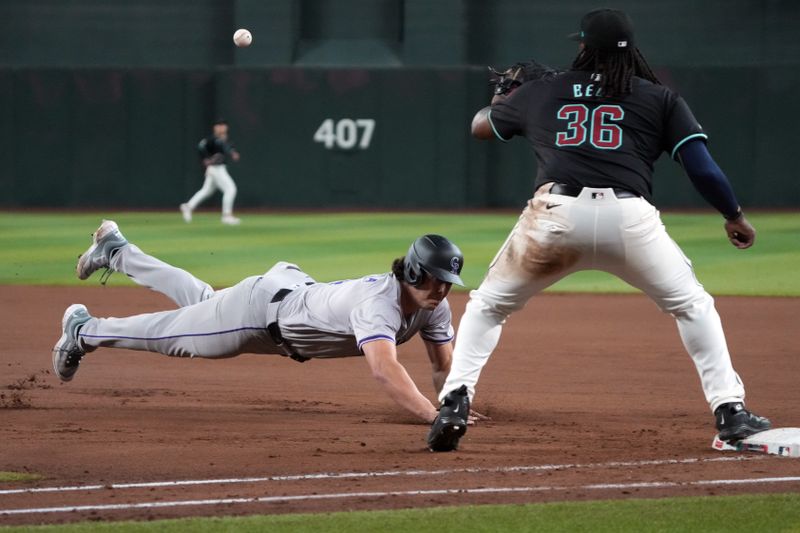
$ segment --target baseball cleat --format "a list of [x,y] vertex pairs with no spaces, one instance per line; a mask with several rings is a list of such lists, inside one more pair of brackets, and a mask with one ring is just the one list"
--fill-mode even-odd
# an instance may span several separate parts
[[467,424],[470,408],[470,403],[466,385],[462,385],[459,389],[449,392],[442,401],[439,413],[433,423],[427,438],[427,443],[430,450],[436,452],[452,451],[457,449],[460,439],[465,433],[467,429]]
[[766,418],[757,415],[745,409],[743,402],[731,402],[720,405],[714,412],[716,420],[716,427],[719,432],[719,439],[726,442],[733,442],[738,441],[757,433],[767,430],[771,428],[771,422]]
[[119,230],[118,226],[113,220],[103,220],[100,226],[93,234],[93,243],[80,257],[77,264],[76,270],[78,278],[82,280],[88,279],[94,272],[101,268],[111,269],[109,262],[112,254],[118,249],[127,244],[128,242]]
[[241,219],[238,218],[232,215],[224,215],[221,220],[222,223],[228,225],[238,225],[241,223]]
[[70,381],[78,369],[80,362],[86,351],[82,346],[78,335],[81,327],[91,318],[86,307],[81,304],[73,304],[66,309],[62,319],[62,336],[53,348],[53,367],[56,375],[63,381]]
[[183,218],[186,223],[191,223],[192,221],[192,210],[191,208],[188,204],[184,203],[179,206]]

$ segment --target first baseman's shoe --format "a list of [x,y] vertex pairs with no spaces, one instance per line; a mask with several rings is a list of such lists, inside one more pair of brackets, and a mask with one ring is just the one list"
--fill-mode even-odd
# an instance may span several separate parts
[[740,402],[731,402],[720,405],[714,412],[716,420],[716,427],[719,431],[719,439],[726,442],[738,441],[757,433],[767,430],[771,428],[771,422],[766,418],[757,415],[745,409],[744,404]]
[[190,206],[186,203],[182,203],[179,207],[183,218],[186,223],[192,223],[192,210]]
[[53,348],[53,367],[56,375],[63,381],[70,381],[78,369],[81,359],[85,355],[86,351],[83,347],[78,336],[80,328],[91,318],[86,307],[81,304],[73,304],[66,309],[62,319],[62,336]]
[[94,272],[101,268],[111,269],[109,263],[112,254],[117,250],[128,243],[128,242],[119,230],[118,225],[113,221],[104,219],[93,235],[93,243],[80,257],[77,264],[76,270],[78,278],[82,280],[88,279]]
[[433,423],[427,438],[427,443],[430,450],[439,452],[456,450],[460,439],[465,433],[467,429],[467,424],[470,408],[470,404],[467,387],[463,384],[459,389],[449,392],[442,401],[439,413]]
[[241,219],[238,218],[232,215],[223,215],[221,219],[221,223],[228,225],[238,225],[241,223]]

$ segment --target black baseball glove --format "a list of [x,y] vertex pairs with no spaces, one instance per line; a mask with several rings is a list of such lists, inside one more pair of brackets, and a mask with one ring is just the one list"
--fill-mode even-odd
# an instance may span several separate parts
[[524,83],[534,80],[541,80],[552,79],[560,72],[535,61],[531,60],[526,62],[518,62],[502,71],[498,71],[492,67],[488,67],[490,72],[490,84],[494,86],[494,95],[507,95]]
[[427,438],[428,447],[432,451],[437,452],[452,451],[457,449],[460,438],[466,433],[470,410],[470,402],[466,385],[462,385],[459,389],[449,392],[442,401],[439,412],[432,425]]

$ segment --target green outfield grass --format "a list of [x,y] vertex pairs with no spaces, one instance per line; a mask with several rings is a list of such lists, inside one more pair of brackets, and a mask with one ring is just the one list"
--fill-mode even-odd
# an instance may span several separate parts
[[257,516],[224,518],[171,520],[144,522],[96,522],[67,525],[0,529],[4,531],[110,532],[119,533],[148,532],[184,532],[204,533],[213,531],[318,533],[323,532],[337,532],[406,533],[412,531],[440,533],[491,532],[546,532],[551,533],[594,532],[696,532],[711,533],[800,531],[800,494],[776,494],[776,495],[624,500],[515,505],[446,507],[389,511]]
[[[263,272],[278,259],[296,262],[321,282],[387,271],[392,259],[403,254],[412,240],[423,233],[441,233],[460,245],[467,259],[463,277],[469,288],[478,286],[487,266],[515,222],[517,213],[290,213],[245,215],[241,227],[221,226],[216,212],[199,213],[192,224],[185,224],[177,213],[109,212],[86,214],[0,212],[0,284],[81,285],[74,275],[75,259],[90,244],[90,235],[103,217],[116,219],[127,237],[146,251],[187,270],[217,287],[232,285],[247,276]],[[749,215],[758,232],[757,245],[744,252],[729,245],[722,229],[722,219],[716,214],[663,214],[663,219],[670,233],[694,264],[697,276],[713,295],[771,295],[800,296],[800,213]],[[550,290],[568,292],[635,292],[632,288],[603,272],[585,272],[570,276]],[[123,276],[116,275],[108,283],[112,285],[133,284]]]

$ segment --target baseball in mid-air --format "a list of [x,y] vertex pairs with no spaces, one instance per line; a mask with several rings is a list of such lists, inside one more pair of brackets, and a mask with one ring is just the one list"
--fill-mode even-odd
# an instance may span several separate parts
[[233,36],[233,40],[237,47],[248,47],[252,42],[252,35],[250,31],[246,29],[242,28],[235,31]]

